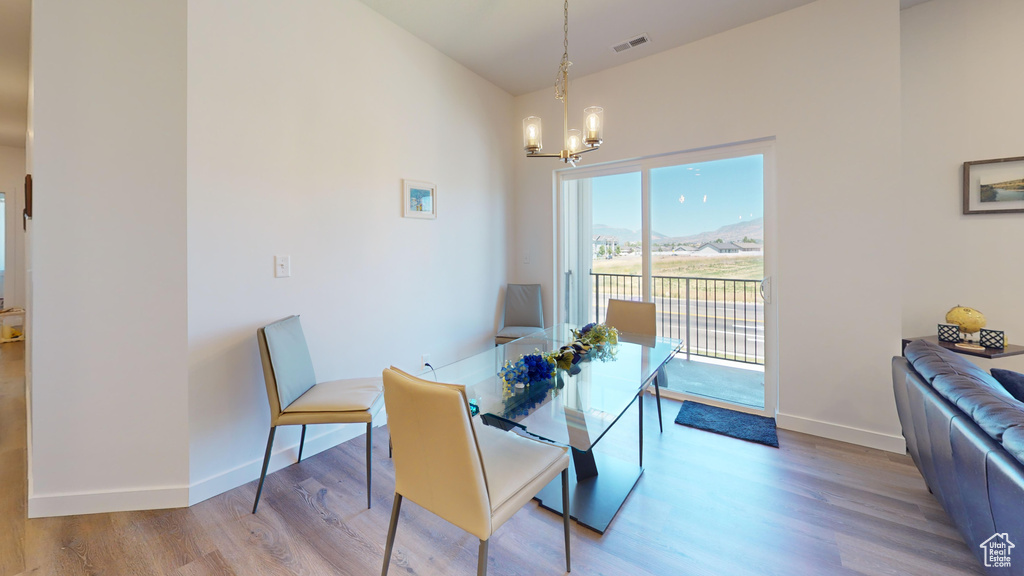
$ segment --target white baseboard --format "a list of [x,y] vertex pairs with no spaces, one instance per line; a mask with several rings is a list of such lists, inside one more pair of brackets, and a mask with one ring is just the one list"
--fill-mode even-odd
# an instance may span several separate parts
[[[187,507],[257,479],[262,467],[262,457],[194,483],[189,486],[168,487],[89,493],[28,495],[28,518],[36,518],[85,514]],[[364,424],[345,424],[332,427],[323,427],[326,431],[316,436],[307,433],[303,454],[304,459],[366,433]],[[297,459],[298,442],[289,445],[275,446],[268,469],[268,474],[295,463]],[[382,412],[374,422],[375,428],[386,422],[386,417]]]
[[830,423],[802,417],[779,413],[776,417],[777,426],[782,429],[794,431],[900,454],[906,453],[906,439],[901,435],[893,435]]
[[[261,457],[191,484],[188,491],[187,506],[193,505],[259,478],[263,462]],[[308,431],[303,450],[303,458],[307,458],[364,434],[366,430],[365,424],[343,424],[329,429],[317,436],[310,435]],[[267,475],[297,462],[298,452],[298,442],[284,446],[279,446],[275,443],[268,468]],[[374,427],[380,426],[384,419],[375,419]]]
[[37,518],[86,514],[142,510],[175,508],[187,506],[189,489],[185,486],[171,487],[91,493],[30,495],[28,499],[28,518]]

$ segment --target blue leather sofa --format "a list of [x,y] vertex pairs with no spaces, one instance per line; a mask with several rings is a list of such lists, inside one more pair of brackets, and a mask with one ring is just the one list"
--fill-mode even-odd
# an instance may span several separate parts
[[997,534],[1004,534],[1021,549],[1016,555],[1011,548],[1011,567],[985,568],[992,574],[1024,574],[1024,423],[1024,403],[1017,401],[987,372],[960,355],[923,340],[916,340],[907,345],[903,356],[892,359],[893,382],[897,408],[908,450],[930,489],[953,520],[969,547],[984,566],[986,550],[980,546]]

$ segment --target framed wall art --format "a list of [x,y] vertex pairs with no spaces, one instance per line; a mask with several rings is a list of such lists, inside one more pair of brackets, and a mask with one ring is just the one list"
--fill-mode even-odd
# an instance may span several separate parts
[[965,162],[963,166],[963,214],[1004,213],[1017,213],[1024,212],[1024,157],[1010,158]]
[[411,180],[403,180],[403,216],[409,218],[435,219],[437,215],[437,190],[435,184]]

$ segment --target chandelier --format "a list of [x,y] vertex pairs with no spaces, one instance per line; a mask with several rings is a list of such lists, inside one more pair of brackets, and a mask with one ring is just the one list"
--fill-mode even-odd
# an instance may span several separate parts
[[555,98],[563,102],[563,149],[558,153],[542,153],[542,119],[533,115],[523,119],[523,140],[528,159],[541,157],[558,158],[574,167],[583,153],[597,150],[603,141],[603,108],[595,106],[584,108],[584,131],[569,129],[568,116],[568,72],[571,65],[568,56],[568,0],[564,2],[564,51],[555,81]]

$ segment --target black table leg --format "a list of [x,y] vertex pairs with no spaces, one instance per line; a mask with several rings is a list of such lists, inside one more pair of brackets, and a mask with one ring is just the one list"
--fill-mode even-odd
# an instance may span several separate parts
[[[570,517],[576,520],[579,524],[603,534],[643,473],[644,468],[605,454],[572,449],[574,466],[570,470],[569,496],[570,508]],[[543,507],[561,515],[562,509],[561,479],[557,477],[535,496]]]
[[579,480],[583,480],[597,476],[598,472],[593,451],[581,451],[575,448],[571,448],[572,456],[575,472],[575,477]]

